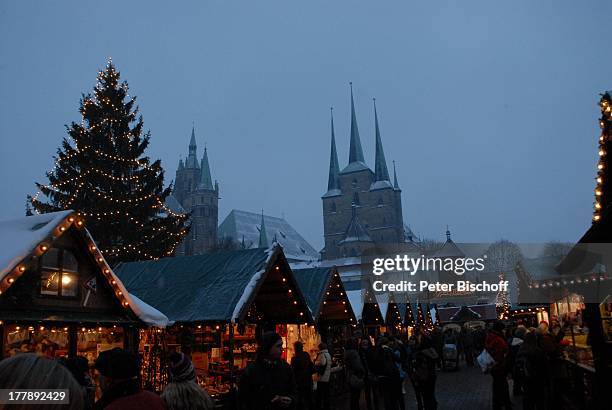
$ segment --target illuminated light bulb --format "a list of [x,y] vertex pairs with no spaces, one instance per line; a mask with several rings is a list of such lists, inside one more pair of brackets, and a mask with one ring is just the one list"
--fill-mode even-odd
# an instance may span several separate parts
[[65,231],[66,228],[64,226],[60,226],[59,229],[61,232]]
[[599,150],[598,154],[600,155],[598,156],[603,156],[605,155],[605,151],[603,150]]
[[47,251],[48,247],[45,245],[41,245],[40,248],[41,251],[43,252]]
[[216,327],[216,330],[220,330],[220,325],[216,325],[215,329]]
[[110,282],[114,285],[117,283],[115,282],[117,281],[113,280]]
[[44,326],[40,326],[40,330],[42,331],[46,328]]
[[604,166],[603,164],[598,164],[598,169],[601,170],[605,167]]
[[324,306],[327,302],[328,301],[323,301]]
[[300,312],[300,316],[303,316],[305,314],[302,312]]
[[20,330],[20,326],[16,326],[16,330]]
[[64,329],[64,331],[68,331],[68,327],[64,327],[63,331]]
[[22,265],[22,267],[21,265],[18,269],[20,273],[21,271],[21,273],[25,272],[26,269],[25,266]]
[[600,220],[600,216],[599,215],[595,215],[593,218],[593,220],[597,221]]
[[81,330],[83,331],[81,332],[85,332],[86,330],[87,329],[83,327]]
[[68,274],[63,274],[62,277],[62,283],[63,285],[67,285],[71,283],[72,280]]
[[77,222],[77,226],[81,227],[83,224],[84,223],[80,220],[78,221]]
[[103,262],[103,258],[102,257],[98,257],[97,260],[99,262]]
[[123,303],[123,304],[126,308],[129,304],[127,301]]
[[286,278],[282,278],[282,282],[286,282]]
[[294,305],[297,305],[298,302],[295,300],[293,302]]
[[292,293],[292,289],[290,289],[289,288],[288,293]]
[[106,268],[102,271],[105,271],[103,272],[107,274],[110,273],[110,270]]
[[280,269],[279,266],[276,266],[275,269],[276,270],[278,271]]
[[597,202],[595,205],[596,210],[597,209],[601,209],[601,204]]
[[602,194],[603,193],[599,190],[596,190],[595,193],[597,196],[601,196]]
[[9,278],[8,281],[9,283],[13,283],[14,281],[14,279],[13,278]]
[[596,179],[598,183],[602,183],[602,179],[603,178],[599,177]]
[[122,295],[122,291],[119,291],[118,294],[120,297]]
[[102,327],[100,327],[99,326],[98,331],[102,331]]
[[70,221],[68,222],[74,222],[75,218],[74,220],[74,217],[70,217],[68,220]]

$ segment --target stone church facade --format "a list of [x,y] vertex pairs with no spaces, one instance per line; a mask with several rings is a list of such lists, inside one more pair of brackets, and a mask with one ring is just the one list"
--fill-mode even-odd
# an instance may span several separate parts
[[192,131],[188,155],[185,161],[180,159],[176,174],[174,190],[168,202],[169,207],[174,210],[191,213],[191,223],[190,232],[175,252],[176,256],[191,255],[196,255],[204,253],[217,245],[219,185],[217,181],[212,182],[209,160],[206,146],[201,161],[197,157],[197,147],[194,128]]
[[398,244],[410,242],[411,238],[406,239],[402,213],[401,194],[394,165],[394,179],[391,181],[386,161],[381,138],[375,101],[374,100],[375,122],[375,165],[373,170],[368,167],[365,161],[360,139],[355,111],[353,95],[351,87],[351,116],[349,162],[344,168],[340,169],[337,155],[333,117],[333,111],[331,122],[331,150],[327,193],[322,196],[325,246],[320,255],[324,260],[360,256],[368,249],[379,244]]

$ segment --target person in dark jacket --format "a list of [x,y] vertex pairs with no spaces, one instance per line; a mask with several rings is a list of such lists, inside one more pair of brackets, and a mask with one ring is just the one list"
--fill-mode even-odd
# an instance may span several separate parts
[[435,393],[436,375],[436,364],[439,357],[432,341],[428,335],[421,333],[417,335],[416,353],[414,355],[414,361],[412,375],[414,382],[418,405],[422,404],[425,410],[437,410],[437,401]]
[[385,410],[397,410],[399,401],[402,395],[400,377],[399,371],[396,365],[396,357],[388,337],[381,337],[378,341],[378,349],[380,364],[380,371],[379,375],[380,379],[379,384],[385,407]]
[[101,398],[95,404],[94,409],[119,410],[127,409],[134,410],[160,410],[165,409],[165,405],[162,399],[155,393],[141,389],[139,377],[140,366],[138,357],[130,352],[119,348],[115,348],[101,353],[95,363],[95,367],[100,374],[100,383],[103,394]]
[[509,348],[503,333],[505,326],[502,321],[496,321],[487,336],[485,343],[485,348],[495,361],[495,363],[491,369],[491,374],[493,382],[492,387],[492,410],[504,409],[508,410],[512,408],[512,404],[510,400],[508,383],[507,378],[507,361],[509,353]]
[[550,378],[545,352],[537,346],[536,335],[532,332],[527,332],[524,336],[516,357],[513,371],[521,380],[523,395],[523,410],[543,410],[547,408],[547,389],[542,388],[542,383]]
[[294,409],[296,404],[297,387],[292,369],[281,357],[283,346],[281,336],[274,332],[268,332],[263,334],[259,343],[257,355],[255,362],[249,365],[240,379],[239,395],[239,408],[243,410],[259,410]]
[[313,383],[312,376],[315,371],[313,363],[309,354],[303,350],[303,343],[299,341],[294,343],[295,356],[291,360],[291,367],[293,371],[297,386],[297,393],[298,391],[296,407],[297,410],[310,410],[312,407],[312,399]]
[[350,391],[350,410],[359,410],[359,401],[365,382],[364,380],[366,373],[357,350],[357,341],[353,338],[349,338],[346,343],[344,356],[348,383]]
[[364,390],[367,410],[378,410],[378,395],[376,390],[377,386],[377,377],[375,369],[377,361],[376,360],[374,348],[371,343],[369,338],[367,336],[360,341],[359,352],[360,360],[365,372],[364,383]]

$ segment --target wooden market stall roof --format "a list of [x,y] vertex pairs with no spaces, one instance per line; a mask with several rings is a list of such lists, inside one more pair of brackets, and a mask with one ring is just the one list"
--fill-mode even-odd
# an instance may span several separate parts
[[473,320],[481,320],[488,321],[497,319],[497,313],[495,304],[481,304],[479,305],[469,305],[471,306],[437,308],[437,312],[440,323],[463,322]]
[[116,269],[117,274],[124,282],[130,291],[168,316],[170,320],[177,322],[187,322],[272,321],[278,323],[308,322],[312,320],[311,314],[280,246],[275,243],[270,249],[261,248],[233,251],[225,251],[203,255],[165,258],[154,261],[134,262],[120,264]]
[[[13,320],[36,321],[142,323],[149,325],[162,327],[168,325],[168,319],[163,314],[129,293],[110,267],[100,252],[82,220],[75,211],[67,210],[0,221],[0,318]],[[32,287],[32,283],[40,283],[38,272],[40,258],[58,244],[69,244],[77,254],[77,258],[93,269],[91,280],[91,291],[106,294],[119,306],[123,306],[119,313],[86,307],[86,293],[77,288],[77,295],[65,301],[63,307],[58,300],[45,308],[46,298],[36,298],[41,300],[23,310],[23,304],[10,302],[37,293]],[[22,282],[21,277],[27,277],[27,282]]]
[[317,268],[295,269],[293,271],[299,287],[305,297],[313,317],[315,321],[321,320],[344,321],[356,323],[357,319],[354,313],[340,277],[335,267],[321,267]]
[[375,293],[369,280],[353,280],[351,281],[343,281],[350,304],[356,316],[357,320],[366,325],[384,325],[384,319],[378,302],[375,297]]

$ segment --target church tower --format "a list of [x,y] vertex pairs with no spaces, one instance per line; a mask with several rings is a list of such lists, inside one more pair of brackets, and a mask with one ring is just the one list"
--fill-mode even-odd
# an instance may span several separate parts
[[376,105],[374,100],[375,156],[374,172],[366,164],[361,143],[357,121],[352,85],[350,100],[351,106],[349,160],[346,167],[340,171],[336,146],[333,112],[331,122],[331,150],[327,193],[322,196],[323,208],[325,247],[322,252],[322,259],[332,259],[355,256],[360,256],[368,248],[376,244],[401,243],[405,242],[401,201],[401,193],[394,167],[394,183],[391,182],[383,148]]
[[192,129],[187,158],[184,163],[180,160],[176,173],[175,188],[172,194],[185,211],[191,214],[190,220],[191,224],[190,232],[176,252],[177,255],[194,255],[201,254],[217,245],[218,211],[219,186],[216,180],[213,186],[207,149],[205,146],[201,162],[197,158],[197,147],[194,127]]

